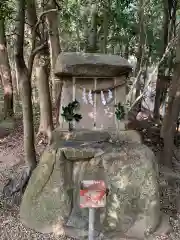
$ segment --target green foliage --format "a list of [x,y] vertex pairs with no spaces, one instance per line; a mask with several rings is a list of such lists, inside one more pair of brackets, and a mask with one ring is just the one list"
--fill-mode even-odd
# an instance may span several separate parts
[[[62,49],[66,51],[85,51],[87,39],[88,39],[91,27],[91,14],[92,4],[96,4],[97,12],[97,26],[98,30],[97,43],[98,48],[97,52],[102,52],[102,43],[104,36],[103,23],[104,25],[104,10],[107,10],[107,25],[108,30],[107,43],[107,53],[119,54],[125,57],[126,51],[125,51],[127,44],[128,46],[129,54],[135,55],[137,52],[139,37],[139,28],[138,15],[139,1],[135,0],[114,0],[110,1],[104,0],[96,1],[78,0],[65,0],[63,4],[59,1],[61,5],[62,9],[59,19],[61,41]],[[144,12],[144,21],[146,44],[145,53],[147,57],[150,48],[152,63],[156,63],[159,59],[159,56],[161,52],[162,38],[163,5],[161,0],[150,0],[144,2],[143,6]]]
[[5,18],[10,18],[11,15],[14,10],[12,9],[14,9],[11,1],[7,0],[2,0],[4,1],[0,1],[0,16],[1,20],[2,18],[7,19]]
[[[107,33],[106,49],[107,47],[107,53],[114,54],[118,54],[124,57],[128,55],[136,55],[138,50],[139,36],[139,19],[138,17],[140,0],[101,0],[97,1],[93,0],[92,1],[86,0],[65,0],[63,1],[57,0],[58,5],[60,6],[59,17],[59,28],[61,47],[63,51],[87,51],[87,44],[90,39],[92,15],[92,5],[95,4],[97,13],[97,52],[104,52],[104,37]],[[151,64],[156,64],[162,56],[163,28],[163,0],[150,0],[148,1],[143,1],[143,7],[144,17],[143,21],[144,25],[145,45],[144,50],[144,59],[151,58]],[[6,18],[6,34],[10,36],[7,40],[8,44],[13,48],[14,44],[14,40],[11,34],[14,34],[16,25],[15,18],[17,0],[4,0],[0,2],[0,18]],[[176,17],[177,21],[176,26],[180,20],[180,5],[179,2]],[[40,8],[40,1],[36,1],[38,15],[43,11]],[[28,26],[26,24],[25,37],[27,43],[30,37],[30,36],[27,30]],[[105,35],[104,24],[107,28],[107,32]],[[25,49],[26,54],[28,47],[26,44]],[[106,11],[106,21],[104,18]]]
[[77,123],[78,122],[82,119],[82,115],[74,113],[74,111],[79,109],[80,105],[78,101],[76,100],[68,104],[68,106],[64,107],[62,107],[63,113],[61,115],[65,120],[67,122],[72,122],[74,119]]
[[125,107],[120,103],[118,103],[116,107],[115,114],[118,121],[119,119],[119,121],[124,119],[125,117]]

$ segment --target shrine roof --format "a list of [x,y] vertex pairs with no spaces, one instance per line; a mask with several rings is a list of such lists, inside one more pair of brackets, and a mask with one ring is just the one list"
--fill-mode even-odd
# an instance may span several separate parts
[[67,76],[98,77],[115,77],[123,75],[126,75],[132,71],[132,67],[127,60],[123,58],[118,55],[113,55],[103,54],[91,53],[69,52],[64,52],[60,53],[57,59],[55,69],[55,74],[58,76]]

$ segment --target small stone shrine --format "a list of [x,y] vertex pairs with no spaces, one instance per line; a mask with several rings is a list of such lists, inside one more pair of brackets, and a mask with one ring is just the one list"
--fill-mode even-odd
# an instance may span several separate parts
[[[118,103],[124,103],[126,95],[126,81],[127,77],[132,70],[131,66],[126,59],[116,55],[95,54],[89,53],[81,53],[63,52],[58,57],[56,65],[56,75],[60,77],[64,82],[61,100],[61,107],[68,105],[68,103],[76,99],[80,104],[80,111],[83,117],[79,123],[75,123],[75,128],[78,129],[94,129],[92,128],[101,129],[116,128],[117,123],[115,115],[115,105]],[[60,114],[60,126],[63,130],[68,128],[67,123],[63,121],[63,120]]]
[[61,53],[57,59],[56,70],[56,74],[63,79],[64,83],[62,95],[62,106],[66,106],[75,99],[80,103],[80,111],[83,117],[72,132],[67,131],[68,125],[60,119],[61,126],[53,132],[52,144],[46,148],[37,167],[32,174],[22,200],[20,210],[20,217],[22,222],[27,226],[37,231],[44,233],[53,233],[57,235],[63,235],[71,237],[75,239],[87,239],[88,231],[88,209],[80,209],[80,184],[82,180],[103,180],[109,191],[105,207],[96,210],[95,235],[95,240],[122,240],[126,239],[155,240],[150,236],[158,234],[162,230],[163,222],[161,220],[159,190],[158,179],[158,167],[154,153],[147,146],[143,145],[137,131],[117,131],[114,105],[119,102],[123,103],[125,99],[126,89],[126,79],[132,68],[127,61],[118,56],[77,53]]

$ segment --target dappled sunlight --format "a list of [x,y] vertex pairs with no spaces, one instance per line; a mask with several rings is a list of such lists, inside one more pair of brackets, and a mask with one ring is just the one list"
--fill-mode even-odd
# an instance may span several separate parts
[[94,112],[89,112],[88,115],[91,119],[94,119],[95,115]]
[[65,236],[65,231],[63,226],[62,221],[59,216],[59,219],[57,221],[58,223],[53,225],[52,227],[53,229],[53,233],[57,236]]
[[53,188],[53,192],[56,193],[60,192],[59,191],[59,188],[57,187],[55,188]]
[[6,50],[4,49],[6,48],[4,44],[0,44],[0,51]]
[[119,181],[118,181],[115,183],[119,186],[116,186],[121,189],[125,189],[129,183],[129,181],[128,176],[123,176],[123,177],[119,179],[118,177]]
[[71,138],[72,134],[73,133],[68,132],[67,133],[63,135],[63,139],[68,140]]
[[1,77],[3,81],[4,84],[3,85],[7,87],[6,84],[11,82],[11,79],[10,70],[6,65],[5,67],[2,63],[0,66],[1,73]]
[[117,227],[118,220],[119,220],[118,216],[118,212],[117,210],[119,206],[119,200],[116,194],[113,194],[113,200],[112,198],[109,200],[112,200],[108,202],[109,208],[107,214],[108,215],[107,218],[108,225],[113,229],[113,228]]
[[113,198],[112,205],[114,209],[117,209],[119,205],[119,199],[117,195],[118,194],[113,194]]
[[107,106],[104,110],[105,114],[109,117],[107,118],[111,118],[114,117],[114,113],[111,111],[110,110],[109,106],[108,108]]
[[177,91],[176,93],[176,97],[179,97],[180,95],[180,91]]

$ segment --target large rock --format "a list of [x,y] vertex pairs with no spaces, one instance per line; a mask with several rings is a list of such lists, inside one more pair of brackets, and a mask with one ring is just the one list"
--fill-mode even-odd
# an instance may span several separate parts
[[[103,233],[106,239],[113,235],[118,237],[120,233],[128,233],[138,221],[143,222],[141,230],[143,234],[155,231],[160,221],[160,210],[159,193],[157,179],[158,172],[154,154],[149,148],[139,142],[127,140],[125,136],[121,142],[121,134],[111,136],[103,132],[89,132],[83,131],[73,133],[68,136],[64,134],[60,133],[59,142],[56,135],[56,141],[44,153],[38,166],[33,173],[26,190],[21,205],[20,214],[22,222],[29,227],[44,233],[53,232],[65,233],[67,235],[74,237],[82,237],[87,236],[88,222],[88,209],[79,209],[79,192],[81,180],[104,180],[110,191],[107,200],[106,208],[97,210],[96,215],[96,232],[97,240],[100,233]],[[97,135],[101,141],[95,142]]]
[[112,55],[92,53],[70,52],[62,52],[58,57],[56,63],[55,70],[55,74],[59,76],[67,76],[65,75],[72,76],[83,76],[90,77],[94,76],[99,77],[116,77],[125,74],[125,75],[131,72],[132,71],[132,67],[126,59],[124,59],[118,55]]

